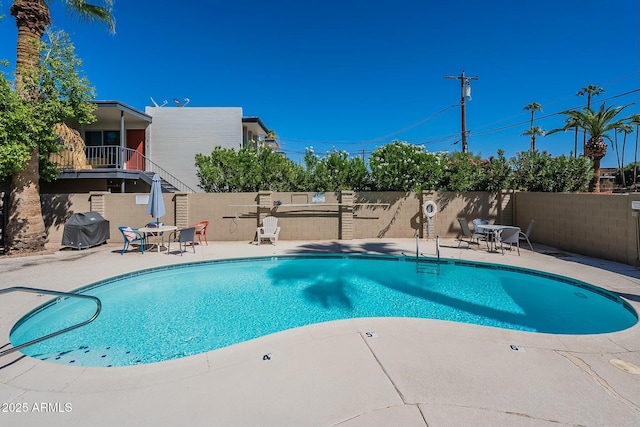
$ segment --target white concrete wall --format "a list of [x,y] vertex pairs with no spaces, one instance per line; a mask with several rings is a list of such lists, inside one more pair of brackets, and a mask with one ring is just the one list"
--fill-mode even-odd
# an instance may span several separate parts
[[147,131],[147,141],[146,152],[150,159],[196,191],[202,191],[198,186],[195,163],[195,154],[200,153],[207,155],[211,153],[216,146],[239,149],[242,143],[242,107],[146,107],[145,112],[152,117],[152,122]]

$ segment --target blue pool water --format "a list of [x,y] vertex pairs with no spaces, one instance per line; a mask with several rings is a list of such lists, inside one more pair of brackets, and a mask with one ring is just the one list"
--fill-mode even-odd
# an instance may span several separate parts
[[[635,311],[625,302],[613,294],[587,284],[544,273],[496,265],[449,260],[437,265],[432,262],[416,262],[411,258],[383,256],[341,256],[278,257],[207,262],[164,267],[115,277],[84,288],[81,293],[97,296],[102,302],[102,312],[93,323],[22,350],[30,356],[53,362],[86,366],[117,366],[156,362],[197,354],[299,326],[340,319],[364,317],[412,317],[438,319],[526,331],[560,334],[598,334],[626,329],[639,321]],[[17,345],[89,318],[95,310],[95,304],[81,299],[58,299],[37,309],[18,322],[11,334],[11,344]]]

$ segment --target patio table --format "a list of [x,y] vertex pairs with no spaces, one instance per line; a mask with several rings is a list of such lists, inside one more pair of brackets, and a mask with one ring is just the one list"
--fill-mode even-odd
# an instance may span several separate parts
[[[136,230],[144,234],[146,239],[147,235],[156,236],[156,244],[158,248],[158,254],[161,250],[161,246],[164,246],[164,233],[168,233],[172,231],[177,230],[177,226],[163,225],[164,226],[152,227],[141,227]],[[158,239],[159,241],[160,244],[158,244]]]
[[488,241],[490,244],[489,252],[497,252],[495,246],[497,234],[503,229],[510,226],[503,225],[489,224],[483,224],[482,226],[483,230],[489,231],[488,236]]

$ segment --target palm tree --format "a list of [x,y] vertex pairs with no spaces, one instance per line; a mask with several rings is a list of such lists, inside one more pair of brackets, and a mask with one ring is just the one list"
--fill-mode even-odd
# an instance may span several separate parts
[[[46,238],[46,232],[40,203],[39,182],[39,150],[36,146],[32,151],[23,171],[12,176],[9,209],[9,220],[7,230],[7,247],[16,250],[37,250],[43,248]],[[40,41],[47,27],[51,23],[50,12],[47,0],[14,0],[10,9],[11,15],[15,17],[18,31],[16,69],[15,83],[16,89],[26,102],[38,102],[39,95],[36,85],[30,83],[36,81],[40,57]],[[96,20],[107,24],[112,33],[116,24],[112,15],[113,0],[102,0],[103,6],[92,4],[83,0],[63,0],[69,11],[77,13],[80,18],[91,21]]]
[[[606,91],[603,88],[595,85],[590,84],[586,87],[584,87],[576,93],[576,96],[587,96],[587,109],[590,109],[591,101],[592,96],[596,96]],[[586,149],[586,137],[587,135],[585,131],[583,134],[583,150]]]
[[640,114],[634,114],[628,118],[629,120],[628,124],[636,127],[635,147],[634,156],[634,161],[633,182],[634,190],[637,191],[636,187],[637,183],[637,161],[638,147],[640,128]]
[[524,107],[524,111],[525,110],[531,111],[531,116],[530,127],[533,127],[534,119],[534,115],[536,111],[542,111],[542,105],[536,102],[532,102]]
[[530,151],[534,151],[536,150],[535,145],[536,136],[543,136],[545,135],[545,131],[540,127],[538,126],[537,126],[529,128],[522,133],[523,136],[528,135],[531,137],[531,142]]
[[[627,123],[621,123],[620,127],[616,128],[614,136],[615,144],[616,156],[618,161],[619,171],[621,178],[621,182],[622,186],[626,188],[626,180],[624,170],[624,156],[626,145],[627,135],[633,132],[633,128],[631,124]],[[617,137],[618,133],[624,133],[623,141],[622,146],[621,151],[618,146],[618,139]]]
[[601,87],[595,85],[591,85],[591,84],[586,87],[582,88],[582,90],[578,91],[576,95],[579,96],[587,96],[587,108],[590,108],[591,101],[591,97],[594,96],[598,95],[606,91]]
[[593,112],[590,108],[586,108],[581,111],[573,110],[562,112],[576,121],[586,134],[589,134],[589,139],[585,147],[585,156],[592,160],[594,169],[594,175],[589,185],[589,192],[599,192],[600,163],[602,158],[606,155],[607,149],[607,145],[604,139],[612,140],[606,132],[614,131],[622,126],[624,121],[620,119],[616,120],[616,116],[627,106],[617,107],[606,107],[604,102],[598,112]]
[[[544,133],[541,134],[534,131],[534,115],[536,111],[542,111],[542,105],[536,102],[532,102],[524,107],[525,110],[531,111],[531,115],[530,126],[529,130],[524,132],[523,135],[531,135],[531,146],[530,150],[535,152],[535,138],[536,134],[539,135],[543,135]],[[540,128],[537,129],[541,130]]]

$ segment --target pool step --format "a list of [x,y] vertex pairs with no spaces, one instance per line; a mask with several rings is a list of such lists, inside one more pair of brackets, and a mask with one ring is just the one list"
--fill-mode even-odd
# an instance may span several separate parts
[[45,353],[31,356],[44,361],[68,365],[99,367],[107,367],[139,364],[143,362],[138,359],[129,350],[119,349],[110,346],[101,348],[90,348],[87,346],[81,346],[74,349],[51,353]]
[[426,274],[433,274],[438,275],[440,272],[440,265],[435,263],[417,262],[416,263],[416,269],[417,273]]

